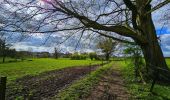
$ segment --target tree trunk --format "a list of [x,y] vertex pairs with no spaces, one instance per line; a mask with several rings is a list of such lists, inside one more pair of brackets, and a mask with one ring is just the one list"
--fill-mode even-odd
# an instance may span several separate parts
[[133,53],[134,57],[134,70],[135,78],[136,80],[139,74],[138,72],[140,71],[138,71],[139,69],[140,64],[139,66],[140,61],[139,63],[140,58],[140,54],[139,54],[136,52]]
[[5,58],[7,57],[3,56],[3,63],[5,63]]
[[[169,69],[167,65],[161,49],[157,38],[155,27],[152,20],[152,16],[151,13],[147,14],[147,12],[151,10],[151,5],[149,4],[144,8],[143,8],[138,11],[139,13],[139,21],[140,25],[139,26],[142,31],[141,34],[148,40],[147,43],[148,44],[142,44],[140,45],[142,49],[144,56],[146,64],[147,69],[149,72],[151,68],[153,70],[156,71],[157,67],[159,67],[169,71]],[[160,71],[161,77],[163,80],[167,80],[167,76],[168,77],[170,76],[169,72],[165,71]],[[143,2],[142,0],[141,2]],[[139,5],[141,5],[140,3]],[[170,80],[169,78],[168,80]]]
[[144,57],[145,59],[147,72],[151,74],[154,78],[155,75],[152,74],[155,74],[157,73],[155,73],[159,67],[160,68],[167,70],[168,71],[160,70],[159,69],[159,74],[161,74],[161,80],[167,80],[169,78],[170,74],[169,69],[167,65],[164,57],[162,53],[162,49],[161,51],[159,44],[154,44],[156,45],[146,45],[142,46],[143,54],[144,52]]
[[4,45],[2,55],[3,56],[2,60],[4,61],[1,62],[5,63],[6,54],[5,47],[5,43]]
[[110,54],[108,53],[106,53],[105,58],[106,56],[106,61],[108,61],[110,57]]

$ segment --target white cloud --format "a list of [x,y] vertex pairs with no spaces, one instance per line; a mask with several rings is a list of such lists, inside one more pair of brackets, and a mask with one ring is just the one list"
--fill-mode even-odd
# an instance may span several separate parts
[[161,47],[163,51],[164,56],[169,57],[170,57],[170,34],[165,34],[161,35]]
[[63,44],[58,45],[44,46],[46,45],[37,46],[31,43],[30,44],[27,42],[20,42],[13,44],[13,47],[11,48],[14,48],[18,51],[29,51],[30,49],[30,47],[33,51],[34,52],[48,52],[53,53],[54,51],[54,47],[56,47],[60,50],[62,50],[60,51],[64,53],[68,52],[72,53],[77,52],[93,52],[94,50],[87,48],[79,48],[75,49],[75,46],[69,46],[63,43]]
[[47,51],[52,52],[51,48],[50,47],[40,46],[35,46],[27,45],[27,43],[25,42],[18,42],[20,43],[16,43],[13,45],[13,49],[14,48],[19,51],[27,51],[31,48],[32,48],[34,52],[40,52]]

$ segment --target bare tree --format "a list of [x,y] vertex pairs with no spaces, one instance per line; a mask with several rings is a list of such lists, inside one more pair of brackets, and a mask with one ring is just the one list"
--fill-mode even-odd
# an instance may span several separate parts
[[[165,0],[152,7],[151,3],[153,0],[41,0],[41,2],[38,0],[34,0],[22,2],[19,0],[15,0],[11,1],[5,0],[1,5],[3,12],[0,14],[4,14],[10,17],[2,17],[3,21],[3,28],[1,28],[1,31],[6,32],[11,32],[34,33],[56,33],[65,32],[65,36],[68,36],[68,38],[74,34],[77,33],[81,34],[79,38],[81,39],[84,33],[96,33],[113,39],[119,41],[133,44],[135,43],[141,47],[143,52],[146,64],[147,69],[157,69],[157,65],[158,66],[166,70],[169,70],[159,44],[152,18],[152,13],[165,5],[169,4],[170,0]],[[170,75],[168,72],[160,71],[162,80],[169,80]],[[124,38],[117,38],[121,36],[131,38],[131,40]],[[12,10],[9,7],[13,7]],[[7,7],[4,5],[9,5]]]

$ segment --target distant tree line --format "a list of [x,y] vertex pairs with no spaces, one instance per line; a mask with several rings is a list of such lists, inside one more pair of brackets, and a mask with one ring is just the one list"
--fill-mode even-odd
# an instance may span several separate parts
[[106,39],[102,41],[100,41],[97,45],[98,48],[101,49],[104,54],[105,55],[100,55],[95,52],[85,53],[77,53],[79,52],[72,53],[66,52],[68,53],[62,53],[58,48],[54,48],[54,53],[44,52],[33,52],[31,48],[28,48],[31,50],[25,51],[17,51],[14,49],[9,47],[13,46],[12,45],[7,43],[5,40],[1,39],[0,40],[0,58],[2,59],[2,63],[4,63],[5,62],[7,57],[9,58],[13,58],[14,59],[9,62],[14,61],[22,60],[20,61],[22,61],[27,58],[56,58],[54,59],[63,58],[70,58],[72,60],[86,60],[88,58],[92,60],[109,60],[110,57],[112,53],[113,52],[116,45],[116,43],[115,43],[110,39]]
[[69,58],[72,60],[84,60],[88,59],[95,60],[106,60],[105,57],[105,55],[100,55],[95,52],[85,53],[80,53],[76,52],[72,54],[71,54]]
[[71,55],[71,59],[74,60],[86,60],[87,56],[88,57],[87,53],[84,53],[80,54],[77,52],[75,52],[75,53]]

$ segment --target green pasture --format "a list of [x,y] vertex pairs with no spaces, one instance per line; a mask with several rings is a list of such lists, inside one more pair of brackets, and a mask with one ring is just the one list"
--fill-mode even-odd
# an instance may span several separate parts
[[[60,93],[60,96],[66,97],[64,98],[70,97],[71,94],[73,98],[79,96],[77,95],[82,95],[81,93],[89,95],[88,94],[88,93],[91,87],[93,87],[92,83],[96,84],[97,81],[99,77],[97,78],[96,79],[96,75],[103,74],[97,71],[100,70],[102,70],[106,68],[106,69],[110,68],[113,64],[114,62],[117,65],[112,67],[121,70],[125,80],[125,82],[129,91],[135,99],[150,100],[170,100],[170,86],[165,86],[157,84],[155,86],[153,90],[154,94],[150,94],[149,90],[151,86],[151,82],[149,83],[144,84],[135,82],[134,79],[133,67],[128,65],[129,59],[125,64],[125,61],[114,61],[110,64],[105,67],[102,67],[102,68],[95,71],[94,74],[93,74],[82,80],[75,82],[77,83],[72,85],[72,86]],[[27,59],[27,60],[15,62],[12,62],[0,63],[0,76],[7,76],[8,78],[8,82],[9,82],[16,79],[16,78],[20,78],[26,75],[36,75],[47,71],[60,69],[70,67],[79,66],[83,66],[93,64],[97,64],[101,63],[101,61],[81,60],[60,59],[41,58],[39,59],[32,59],[32,61]],[[170,59],[166,59],[168,65],[170,68]],[[80,89],[82,89],[82,92],[78,91],[80,92],[76,93],[76,90],[80,88]],[[62,96],[65,95],[65,94],[69,94],[65,96]]]
[[169,67],[170,69],[170,58],[166,59],[167,64]]
[[53,70],[60,69],[68,67],[79,66],[83,66],[93,64],[98,64],[102,62],[100,61],[83,60],[75,60],[63,59],[59,59],[55,60],[57,59],[43,58],[39,58],[41,59],[32,59],[32,61],[30,60],[26,60],[17,62],[13,62],[1,63],[0,66],[0,76],[6,76],[8,77],[8,81],[15,80],[17,78],[24,77],[22,76],[29,75],[36,75],[43,72]]
[[[70,100],[74,100],[81,96],[85,97],[85,96],[89,95],[89,92],[92,87],[93,89],[93,85],[98,83],[98,80],[103,73],[101,73],[101,72],[106,71],[110,68],[113,67],[111,68],[117,69],[121,71],[125,80],[125,85],[127,86],[127,90],[129,91],[131,95],[131,99],[134,100],[139,100],[137,99],[144,100],[170,100],[170,86],[165,86],[156,84],[153,91],[156,94],[152,94],[149,92],[151,85],[151,83],[148,83],[144,84],[135,82],[134,79],[133,67],[128,65],[130,60],[126,61],[128,62],[122,61],[113,61],[112,63],[108,64],[101,68],[95,71],[90,75],[81,80],[76,81],[75,83],[66,89],[60,92],[57,97],[60,97],[61,100],[66,100],[69,98]],[[166,59],[167,63],[169,66],[170,68],[170,59]],[[104,70],[98,73],[93,75],[93,74],[101,70]]]
[[[5,60],[5,62],[9,62],[14,61],[16,60],[14,58],[6,57]],[[0,63],[4,62],[3,61],[3,58],[1,56],[0,58]]]
[[[129,91],[135,99],[136,100],[136,99],[139,100],[137,99],[144,100],[170,100],[170,86],[166,86],[157,84],[154,86],[153,93],[148,92],[150,91],[151,83],[152,81],[149,83],[144,84],[135,82],[134,79],[134,73],[133,68],[132,66],[128,66],[128,63],[123,61],[118,61],[119,65],[118,69],[120,69],[121,70],[125,80],[127,86]],[[170,67],[170,59],[166,59],[166,61],[169,67]]]

